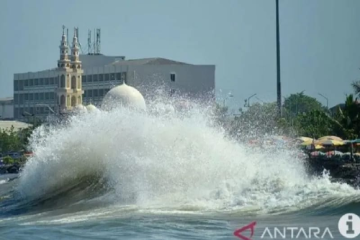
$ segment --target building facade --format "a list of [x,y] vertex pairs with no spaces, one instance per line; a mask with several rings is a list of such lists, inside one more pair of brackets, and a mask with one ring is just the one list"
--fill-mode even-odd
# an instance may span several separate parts
[[79,55],[79,49],[77,29],[75,29],[71,47],[71,54],[65,34],[63,32],[60,44],[60,57],[58,61],[57,68],[49,70],[34,72],[14,74],[14,118],[25,122],[29,115],[34,115],[38,118],[44,119],[51,112],[68,111],[80,104],[86,105],[91,103],[99,106],[103,97],[111,88],[124,82],[127,84],[136,88],[146,97],[153,94],[157,94],[155,91],[161,86],[169,95],[178,94],[184,94],[191,97],[199,97],[209,93],[214,95],[215,81],[215,65],[194,65],[162,58],[153,58],[126,60],[124,56],[107,56],[99,54],[85,55]]
[[8,97],[10,98],[1,98],[0,101],[0,121],[1,119],[5,120],[12,119],[14,118],[14,111],[13,113],[14,107],[14,102],[12,97]]

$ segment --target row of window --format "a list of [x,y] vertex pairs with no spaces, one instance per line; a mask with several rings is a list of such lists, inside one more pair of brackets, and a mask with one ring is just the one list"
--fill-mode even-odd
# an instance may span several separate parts
[[41,93],[28,93],[18,94],[14,94],[14,104],[24,104],[25,101],[42,100],[54,100],[56,95],[54,92],[43,92]]
[[83,83],[90,82],[106,81],[121,80],[126,81],[127,77],[126,76],[126,72],[119,72],[115,73],[98,74],[88,75],[83,75],[82,77],[82,81]]
[[[16,91],[20,91],[29,86],[42,86],[55,85],[59,86],[59,77],[54,77],[50,78],[29,79],[23,80],[14,80],[14,90]],[[114,80],[121,80],[126,81],[126,72],[119,72],[115,73],[96,74],[90,75],[82,75],[82,81],[83,83],[90,82],[107,81]]]
[[58,85],[58,77],[54,77],[52,78],[44,78],[36,79],[18,80],[14,80],[14,90],[17,91],[24,90],[24,87],[33,86],[52,85]]
[[[33,117],[30,115],[48,114],[51,112],[48,107],[47,107],[29,106],[27,107],[15,107],[14,110],[14,117],[17,118],[23,117],[25,118],[30,117],[28,118]],[[56,107],[54,106],[49,106],[54,109]]]
[[103,97],[110,89],[108,88],[106,89],[98,89],[88,90],[84,90],[84,95],[82,96],[87,97]]

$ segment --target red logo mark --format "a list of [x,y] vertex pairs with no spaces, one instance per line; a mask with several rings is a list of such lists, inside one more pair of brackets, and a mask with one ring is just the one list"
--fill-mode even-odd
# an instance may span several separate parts
[[[255,221],[239,229],[234,232],[234,236],[235,236],[243,240],[251,240],[252,236],[253,236],[256,223]],[[251,233],[250,237],[243,236],[241,233],[249,229],[250,229]]]

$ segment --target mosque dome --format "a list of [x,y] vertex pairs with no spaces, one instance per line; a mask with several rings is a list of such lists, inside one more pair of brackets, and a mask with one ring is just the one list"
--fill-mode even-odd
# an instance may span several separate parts
[[77,104],[79,105],[76,105],[73,109],[74,112],[79,113],[83,113],[87,112],[87,108],[81,104]]
[[96,108],[97,107],[92,104],[90,104],[86,106],[87,111],[90,112],[94,112],[99,110]]
[[146,106],[144,98],[140,92],[136,89],[124,83],[120,85],[111,89],[104,97],[102,104],[102,108],[106,110],[109,110],[120,106],[127,107],[139,110],[146,110]]

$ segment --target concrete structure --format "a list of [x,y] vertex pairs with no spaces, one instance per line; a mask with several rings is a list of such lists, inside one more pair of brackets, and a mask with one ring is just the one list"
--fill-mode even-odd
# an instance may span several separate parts
[[68,55],[69,50],[65,34],[63,33],[60,45],[60,57],[57,68],[44,71],[14,74],[14,117],[25,122],[28,117],[23,114],[33,114],[38,118],[44,118],[50,113],[52,108],[55,112],[64,111],[69,111],[75,106],[79,104],[87,105],[91,103],[99,108],[103,98],[108,91],[115,86],[124,83],[137,89],[144,95],[145,99],[151,95],[157,94],[160,85],[167,95],[179,94],[197,98],[210,93],[210,97],[214,98],[215,78],[215,65],[194,65],[162,58],[152,58],[129,60],[125,60],[125,56],[105,56],[100,54],[84,55],[79,55],[77,35],[77,30],[75,29],[72,45],[70,59]]
[[0,98],[0,120],[3,119],[13,119],[14,117],[14,111],[13,113],[14,107],[14,102],[12,97],[7,97],[9,98]]

